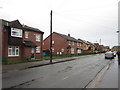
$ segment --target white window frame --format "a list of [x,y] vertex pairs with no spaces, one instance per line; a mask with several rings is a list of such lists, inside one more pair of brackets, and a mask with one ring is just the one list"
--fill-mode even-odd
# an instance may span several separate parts
[[64,48],[63,49],[62,47],[61,52],[64,52]]
[[79,55],[81,53],[81,49],[78,49],[77,52]]
[[79,46],[79,43],[77,41],[77,46]]
[[52,52],[56,51],[54,50],[56,49],[52,48]]
[[83,46],[81,45],[83,44],[79,43],[80,46]]
[[[11,36],[15,37],[19,37],[22,38],[22,30],[20,29],[15,28],[11,28]],[[13,32],[16,32],[16,34],[13,34]]]
[[35,50],[35,48],[31,48],[31,53],[34,54]]
[[25,38],[28,38],[29,34],[29,32],[25,32]]
[[37,47],[36,48],[36,53],[40,53],[40,46],[39,46]]
[[52,44],[54,44],[56,42],[52,40]]
[[68,45],[71,45],[71,41],[68,41]]
[[73,40],[72,45],[74,45],[74,41]]
[[74,52],[74,48],[71,48],[71,54],[72,54],[76,53]]
[[39,34],[36,34],[35,37],[36,37],[36,41],[40,42],[40,38],[41,39]]
[[[19,46],[8,46],[8,56],[19,56]],[[15,55],[13,55],[13,48],[15,48],[14,53],[15,51]],[[9,50],[11,50],[11,54],[10,54]],[[18,55],[16,51],[18,50]]]

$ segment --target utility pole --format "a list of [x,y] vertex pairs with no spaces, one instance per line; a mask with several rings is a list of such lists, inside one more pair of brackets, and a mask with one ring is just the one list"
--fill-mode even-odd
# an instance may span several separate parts
[[100,38],[99,44],[101,45],[101,40]]
[[50,16],[50,64],[52,64],[52,11],[51,9]]

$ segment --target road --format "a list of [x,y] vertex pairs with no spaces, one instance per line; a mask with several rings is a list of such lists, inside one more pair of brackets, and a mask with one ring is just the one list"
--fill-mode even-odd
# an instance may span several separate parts
[[12,88],[10,87],[19,88],[85,88],[88,83],[92,80],[93,80],[96,75],[98,74],[101,69],[107,65],[110,61],[111,60],[108,60],[104,59],[104,54],[99,54],[95,55],[81,56],[81,58],[74,60],[66,62],[59,63],[55,64],[38,67],[27,69],[19,71],[12,72],[6,73],[4,73],[2,78],[3,80],[3,88]]

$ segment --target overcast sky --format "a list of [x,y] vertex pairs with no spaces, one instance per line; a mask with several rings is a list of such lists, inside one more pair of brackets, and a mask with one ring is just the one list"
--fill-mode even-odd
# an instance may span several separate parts
[[76,38],[77,40],[78,38],[89,41],[93,43],[98,42],[101,38],[101,43],[104,45],[108,45],[112,47],[113,46],[118,44],[118,39],[116,31],[117,31],[118,25],[117,27],[118,19],[118,1],[120,0],[0,0],[0,18],[3,19],[10,21],[16,20],[17,19],[23,24],[37,28],[44,32],[44,38],[46,38],[50,33],[50,10],[53,10],[53,31],[56,32],[64,34],[66,34],[66,36],[69,32],[71,36]]

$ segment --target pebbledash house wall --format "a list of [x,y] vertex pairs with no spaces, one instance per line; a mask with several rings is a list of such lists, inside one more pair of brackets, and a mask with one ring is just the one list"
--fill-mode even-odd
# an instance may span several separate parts
[[[36,48],[34,48],[35,52],[34,50],[35,58],[39,59],[40,57],[41,59],[42,54],[42,50],[43,46],[42,48],[43,38],[43,34],[38,32],[27,30],[26,29],[23,33],[23,40],[29,40],[36,44],[38,46],[40,46],[40,53],[36,53]],[[24,49],[24,53],[23,51],[24,55],[22,56],[31,56],[32,52],[31,54],[31,47],[23,47]],[[40,35],[40,41],[36,41],[36,34],[39,35]],[[28,34],[28,38],[25,38],[25,32],[26,32],[30,33]]]
[[[71,54],[71,48],[68,52],[67,46],[68,48],[69,44],[68,41],[63,38],[55,33],[52,33],[52,41],[54,41],[54,44],[52,44],[52,48],[54,48],[54,52],[51,53],[56,54],[57,54],[57,52],[61,53],[60,52],[63,54]],[[43,42],[43,50],[47,50],[46,49],[50,50],[50,36],[48,36]],[[77,46],[77,42],[74,42],[74,45],[71,44],[70,47],[73,48],[74,48],[74,54],[77,54],[77,48],[81,48],[81,46]],[[61,51],[62,47],[64,50],[64,52]]]
[[[0,30],[2,30],[2,60],[5,60],[3,61],[7,60],[11,61],[18,60],[22,60],[24,55],[29,56],[31,55],[31,48],[29,47],[25,47],[23,44],[19,45],[9,44],[11,41],[11,39],[11,38],[16,40],[20,40],[19,39],[18,37],[12,37],[9,32],[11,32],[11,28],[3,25],[4,26],[0,27]],[[31,31],[27,31],[31,33],[30,34],[28,38],[30,39],[28,40],[30,40],[36,44],[36,45],[42,47],[40,49],[40,53],[37,53],[36,55],[36,47],[35,49],[35,53],[34,51],[35,55],[35,58],[40,58],[42,55],[42,48],[43,34],[39,32]],[[8,56],[8,46],[19,46],[19,56]],[[40,42],[36,42],[35,39],[35,34],[40,34],[41,38]],[[21,41],[22,40],[21,42],[23,42],[25,35],[23,30]],[[16,41],[12,41],[13,42],[14,42]]]

